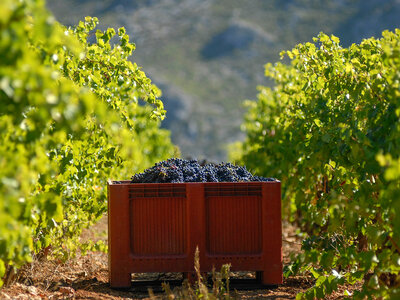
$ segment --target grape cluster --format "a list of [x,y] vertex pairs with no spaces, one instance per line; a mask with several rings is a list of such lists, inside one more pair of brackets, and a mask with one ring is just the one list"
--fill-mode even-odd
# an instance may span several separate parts
[[194,182],[232,182],[265,181],[275,181],[275,178],[266,178],[252,175],[244,166],[236,166],[230,163],[223,163],[219,164],[207,163],[202,164],[195,160],[186,160],[174,158],[173,158],[157,163],[152,167],[146,170],[142,173],[135,174],[132,178],[132,183],[171,183]]

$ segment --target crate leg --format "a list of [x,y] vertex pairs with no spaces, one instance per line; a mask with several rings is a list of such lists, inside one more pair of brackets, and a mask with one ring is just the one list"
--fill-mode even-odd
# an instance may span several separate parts
[[208,278],[208,273],[206,272],[202,272],[201,275],[203,279],[203,281],[206,285],[208,281],[209,276]]
[[271,272],[271,270],[267,270],[269,271],[257,271],[256,274],[256,280],[260,283],[264,285],[272,286],[276,286],[280,284],[282,284],[282,273],[280,272]]
[[193,284],[197,281],[197,277],[195,273],[191,272],[184,272],[183,275],[183,279],[187,279],[188,283]]
[[262,277],[263,272],[259,271],[257,271],[256,274],[256,281],[260,283],[262,283],[262,281],[263,275]]
[[[190,284],[193,284],[197,282],[198,280],[197,274],[193,272],[184,272],[183,275],[183,279],[187,279]],[[201,272],[202,282],[205,284],[207,284],[208,278],[208,273],[206,272]]]
[[111,272],[110,275],[109,279],[110,281],[110,286],[113,288],[130,288],[131,286],[131,274],[129,273],[115,272]]

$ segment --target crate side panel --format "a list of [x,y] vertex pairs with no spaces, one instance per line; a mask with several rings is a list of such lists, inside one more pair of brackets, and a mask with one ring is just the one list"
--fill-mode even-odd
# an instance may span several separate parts
[[282,263],[282,232],[281,209],[281,186],[280,182],[275,182],[277,183],[263,185],[263,217],[262,215],[263,223],[263,271],[261,276],[263,284],[280,284],[283,282]]
[[211,255],[225,255],[258,254],[262,252],[262,231],[261,208],[261,197],[251,196],[239,196],[235,197],[219,196],[211,196],[206,198],[207,245],[207,252]]
[[135,256],[148,256],[171,255],[183,255],[186,251],[186,198],[178,197],[151,197],[147,198],[130,198],[130,214],[131,216],[130,231],[131,254]]

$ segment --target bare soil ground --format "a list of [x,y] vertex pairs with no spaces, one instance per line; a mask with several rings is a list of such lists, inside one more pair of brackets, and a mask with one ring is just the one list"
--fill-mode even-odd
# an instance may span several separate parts
[[[99,252],[91,252],[84,256],[80,256],[65,263],[45,260],[35,260],[21,271],[16,281],[0,290],[0,299],[128,299],[141,299],[150,298],[146,287],[138,288],[127,291],[111,289],[108,284],[108,261],[107,254]],[[275,288],[261,289],[251,289],[231,290],[231,295],[238,299],[295,299],[297,293],[304,291],[311,287],[313,281],[311,277],[303,276],[285,278],[283,284]],[[295,234],[295,228],[289,224],[283,224],[283,254],[284,264],[289,263],[290,253],[295,253],[300,251],[301,242]],[[106,241],[107,237],[107,219],[105,216],[99,223],[85,232],[82,238],[86,239],[90,238],[95,240],[102,239]],[[147,280],[175,278],[176,274],[135,274],[134,280]],[[328,299],[338,299],[343,298],[344,289],[351,291],[355,287],[341,287]],[[238,278],[254,278],[254,273],[237,272],[231,275]],[[155,297],[162,298],[163,294],[158,286],[154,286]]]

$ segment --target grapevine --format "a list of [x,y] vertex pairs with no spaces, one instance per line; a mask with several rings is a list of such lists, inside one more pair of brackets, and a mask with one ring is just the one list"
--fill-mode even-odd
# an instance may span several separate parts
[[366,297],[389,298],[400,298],[400,229],[400,155],[400,59],[400,29],[393,32],[384,31],[380,39],[370,38],[346,48],[341,47],[338,37],[321,34],[311,43],[300,44],[290,51],[284,51],[281,55],[290,58],[290,64],[277,63],[265,65],[265,75],[275,81],[274,88],[260,87],[257,102],[247,102],[249,109],[245,118],[246,140],[232,148],[240,150],[230,153],[233,159],[248,166],[260,174],[271,174],[283,181],[283,199],[286,218],[298,225],[304,236],[303,251],[286,269],[285,276],[302,272],[311,273],[315,280],[315,286],[305,293],[298,295],[299,299],[324,298],[342,284],[362,283],[362,288],[351,295],[358,300]]
[[[81,244],[79,237],[82,231],[102,217],[107,208],[105,188],[107,178],[118,176],[127,176],[127,170],[139,170],[149,166],[158,160],[175,155],[177,151],[170,141],[168,132],[160,128],[160,120],[165,114],[158,89],[138,66],[128,59],[135,47],[129,40],[124,28],[118,29],[119,43],[111,47],[110,40],[116,33],[114,29],[94,30],[99,20],[89,17],[74,27],[67,28],[58,23],[46,9],[42,1],[30,0],[17,1],[5,0],[0,5],[0,107],[0,243],[0,284],[19,268],[32,260],[32,254],[50,253],[49,258],[54,257],[64,260],[75,255],[79,249],[88,250],[93,244]],[[95,31],[96,41],[89,42],[89,36]],[[95,245],[97,249],[105,249],[105,245]],[[137,104],[140,98],[145,105]]]

